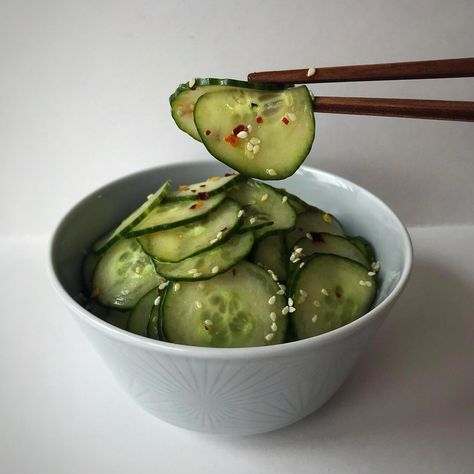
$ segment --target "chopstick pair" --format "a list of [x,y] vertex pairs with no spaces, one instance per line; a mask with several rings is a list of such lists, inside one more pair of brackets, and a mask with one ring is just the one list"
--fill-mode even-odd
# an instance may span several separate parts
[[[462,58],[438,60],[347,66],[275,71],[255,72],[248,75],[249,82],[296,84],[367,81],[474,77],[474,58]],[[395,99],[377,98],[316,96],[313,100],[313,112],[361,115],[368,115],[458,121],[474,121],[474,102],[468,101],[427,100],[413,99]]]

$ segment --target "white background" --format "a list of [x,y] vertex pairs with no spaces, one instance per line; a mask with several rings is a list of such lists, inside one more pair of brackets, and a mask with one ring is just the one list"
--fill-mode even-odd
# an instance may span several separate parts
[[[244,78],[250,71],[473,56],[474,6],[473,0],[257,1],[68,1],[0,0],[0,228],[2,268],[0,283],[4,293],[3,325],[0,332],[0,473],[164,472],[431,472],[474,472],[473,293],[474,280],[472,248],[474,217],[474,131],[473,124],[385,118],[317,115],[317,140],[306,163],[339,174],[368,188],[387,202],[409,226],[415,242],[416,262],[411,286],[346,385],[321,412],[286,430],[263,436],[237,440],[226,440],[188,433],[166,425],[140,411],[117,387],[113,379],[54,297],[44,274],[46,239],[63,213],[81,197],[116,177],[155,165],[207,156],[202,146],[177,130],[170,117],[168,98],[178,84],[197,76]],[[312,87],[314,94],[474,100],[474,79],[320,85]]]

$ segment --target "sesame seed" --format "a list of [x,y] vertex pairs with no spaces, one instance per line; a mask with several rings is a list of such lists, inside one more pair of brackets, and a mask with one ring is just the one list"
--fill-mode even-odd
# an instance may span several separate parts
[[307,232],[309,233],[306,233],[306,238],[312,241],[313,239],[313,238],[311,234],[312,233]]
[[286,306],[282,309],[282,314],[284,315],[288,314],[289,310],[289,308],[290,307]]
[[313,303],[313,304],[315,307],[319,307],[321,306],[319,301],[318,300],[314,300]]
[[249,219],[250,224],[254,224],[256,222],[256,218],[254,217],[253,217]]
[[249,142],[246,144],[246,148],[248,151],[252,151],[253,149],[253,144],[250,142]]
[[168,286],[169,282],[167,282],[169,281],[165,282],[159,285],[158,288],[159,290],[163,290],[164,289]]
[[202,309],[203,306],[201,302],[197,300],[196,302],[195,300],[195,307],[198,309]]
[[329,296],[329,294],[327,290],[328,289],[322,288],[321,291],[322,294],[326,296]]
[[274,332],[276,332],[278,328],[277,324],[274,322],[271,326],[271,330]]
[[266,173],[271,176],[276,176],[277,174],[277,172],[273,169],[266,169]]
[[203,274],[199,272],[194,274],[193,273],[193,278],[197,278],[201,276]]
[[299,293],[303,296],[307,296],[307,292],[304,290],[303,289],[299,289]]
[[155,195],[153,194],[148,194],[147,196],[147,200],[149,200]]
[[252,137],[250,140],[250,143],[253,145],[259,145],[261,142],[261,140],[256,137]]
[[312,76],[316,73],[316,69],[313,67],[312,67],[307,70],[307,77],[311,77]]
[[195,86],[196,80],[197,79],[193,78],[188,81],[188,86],[189,88],[193,88]]
[[281,289],[277,291],[276,294],[279,295],[284,295],[285,291],[286,290]]
[[244,139],[248,137],[248,133],[245,131],[239,131],[241,132],[237,133],[237,137],[241,139]]
[[216,237],[217,239],[218,240],[222,238],[223,234],[223,232],[221,231],[219,231]]
[[295,253],[300,254],[303,250],[304,249],[300,247],[296,247],[294,251]]
[[247,127],[249,133],[251,133],[253,128],[251,124],[248,124]]
[[324,213],[323,218],[322,216],[324,222],[329,223],[332,221],[332,216],[330,214],[326,213]]
[[154,305],[157,306],[158,306],[160,302],[161,296],[158,296],[154,301]]
[[289,120],[294,122],[295,120],[296,122],[296,115],[293,113],[289,112],[288,114],[287,112],[287,116]]
[[268,194],[266,193],[262,195],[261,200],[262,201],[266,201],[268,198]]
[[300,261],[302,259],[298,258],[295,258],[293,261],[293,263],[296,263]]
[[242,217],[244,214],[244,210],[241,209],[238,213],[238,218]]
[[371,267],[373,271],[378,272],[380,269],[380,262],[378,261],[374,261],[376,262],[372,262]]
[[365,286],[365,281],[364,280],[360,280],[359,283],[359,285],[364,286]]
[[205,287],[204,283],[203,282],[199,282],[198,284],[198,288],[200,289],[204,289]]
[[191,268],[193,269],[188,270],[188,274],[194,274],[198,272],[199,271],[195,268]]
[[139,274],[143,271],[143,267],[139,266],[138,266],[136,267],[135,268],[135,273]]
[[181,284],[180,286],[180,283],[175,283],[173,288],[174,292],[178,292],[180,288]]
[[282,203],[286,203],[288,199],[288,197],[287,196],[283,196],[282,199]]
[[312,318],[312,322],[315,323],[316,323],[317,319],[318,319],[318,315],[316,313]]
[[213,267],[211,271],[212,271],[213,274],[215,274],[219,272],[219,265],[218,267],[217,265]]
[[255,205],[256,203],[256,201],[255,200],[251,200],[247,203],[250,205]]
[[276,300],[276,296],[274,295],[270,297],[268,301],[269,306],[270,305],[273,305],[274,304]]
[[286,286],[284,284],[280,284],[279,282],[278,286],[281,287],[279,288],[285,291],[286,290]]
[[204,322],[205,325],[207,326],[211,326],[213,325],[213,321],[208,319],[207,318]]
[[372,286],[372,282],[370,281],[365,281],[365,286],[370,287]]
[[269,341],[274,337],[274,333],[270,333],[266,335],[265,338],[268,342]]
[[271,312],[270,315],[269,314],[271,320],[275,322],[276,320],[276,314],[275,312]]
[[375,276],[376,274],[376,272],[370,271],[369,273],[368,271],[368,276]]
[[289,307],[289,313],[292,313],[296,311],[296,308],[292,307]]
[[304,264],[305,266],[305,262],[301,262],[303,263],[300,263],[299,267],[300,269],[303,268]]
[[289,306],[293,306],[294,303],[292,298],[290,298],[292,297],[288,298],[288,304]]
[[252,151],[254,155],[258,153],[260,149],[260,145],[255,145],[254,144],[253,149]]
[[215,244],[218,240],[216,237],[214,240],[213,238],[210,242],[211,245]]

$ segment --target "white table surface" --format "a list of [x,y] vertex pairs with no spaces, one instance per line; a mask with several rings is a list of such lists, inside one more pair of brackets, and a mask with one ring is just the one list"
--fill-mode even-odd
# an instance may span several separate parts
[[472,473],[474,469],[474,258],[472,250],[474,227],[423,227],[410,229],[416,255],[413,276],[405,293],[356,366],[350,378],[330,401],[315,414],[289,428],[263,435],[240,438],[217,437],[190,432],[169,425],[144,412],[123,392],[51,288],[45,269],[46,238],[0,239],[0,258],[9,277],[3,279],[2,328],[0,332],[0,472],[21,474],[162,472],[244,473],[296,472],[301,473]]

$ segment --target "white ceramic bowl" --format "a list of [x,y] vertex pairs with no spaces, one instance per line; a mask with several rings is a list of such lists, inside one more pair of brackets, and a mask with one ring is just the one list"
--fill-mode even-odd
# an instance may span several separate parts
[[95,239],[116,224],[166,179],[171,178],[175,184],[193,182],[230,171],[218,162],[207,161],[163,166],[133,174],[105,186],[79,202],[61,221],[51,241],[51,262],[53,281],[59,295],[123,387],[145,410],[170,423],[189,429],[214,433],[242,435],[271,431],[293,423],[322,406],[335,392],[345,379],[371,337],[384,320],[406,284],[412,265],[412,249],[408,233],[396,215],[379,199],[360,187],[342,178],[304,166],[291,178],[274,184],[285,187],[305,200],[335,214],[342,222],[348,234],[364,236],[373,243],[381,264],[380,285],[374,309],[354,322],[326,334],[296,342],[268,347],[229,349],[204,348],[171,344],[140,337],[114,327],[94,316],[80,305],[80,270],[83,253]]

